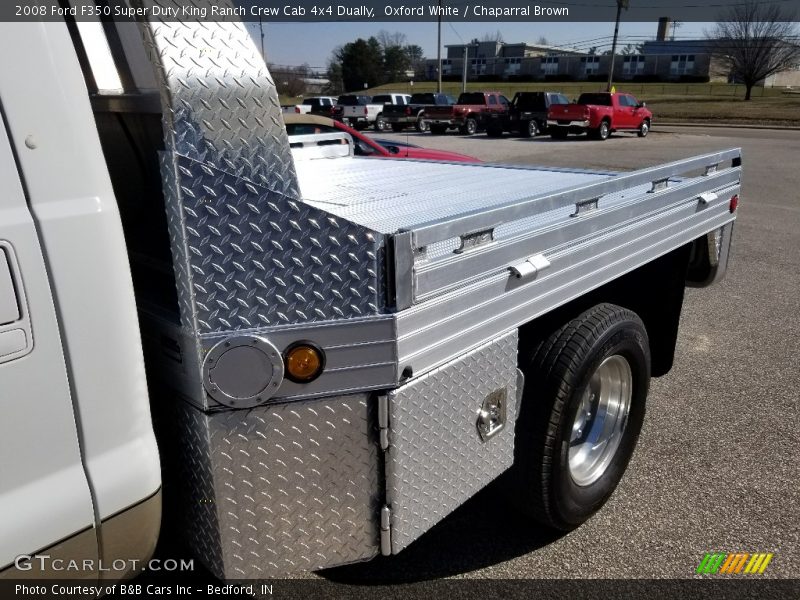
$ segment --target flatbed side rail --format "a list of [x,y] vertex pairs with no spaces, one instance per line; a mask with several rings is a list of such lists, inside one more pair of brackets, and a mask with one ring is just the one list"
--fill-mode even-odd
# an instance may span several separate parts
[[[683,202],[697,202],[699,211],[709,206],[709,192],[739,184],[741,175],[741,149],[734,148],[609,177],[601,181],[556,192],[536,195],[502,205],[429,222],[393,235],[391,240],[390,265],[396,310],[401,310],[468,279],[506,267],[519,278],[532,276],[548,267],[549,263],[543,252],[669,208]],[[495,240],[495,229],[501,225],[571,206],[575,207],[570,218],[550,226],[500,240]],[[431,260],[426,259],[426,246],[455,238],[461,241],[451,255]],[[607,207],[603,205],[603,197],[643,185],[649,185],[647,192]],[[677,180],[681,175],[701,171],[700,176]]]

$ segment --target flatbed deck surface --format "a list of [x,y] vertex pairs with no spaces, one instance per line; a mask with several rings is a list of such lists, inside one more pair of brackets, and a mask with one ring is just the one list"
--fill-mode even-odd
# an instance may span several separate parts
[[380,233],[389,234],[418,225],[543,194],[601,181],[616,174],[607,172],[535,167],[525,167],[364,158],[297,161],[295,165],[304,202]]

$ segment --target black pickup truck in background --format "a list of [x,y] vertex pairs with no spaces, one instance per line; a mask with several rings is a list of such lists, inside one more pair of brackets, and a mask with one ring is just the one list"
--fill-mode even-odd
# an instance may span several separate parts
[[508,112],[491,114],[486,125],[487,136],[496,137],[500,136],[505,132],[516,133],[524,137],[532,137],[545,132],[548,112],[551,105],[562,104],[569,104],[569,100],[565,95],[555,92],[517,92],[511,101]]
[[406,105],[385,106],[383,113],[384,120],[391,126],[393,131],[398,132],[409,126],[414,126],[417,131],[425,133],[428,129],[428,124],[424,117],[426,109],[436,106],[453,106],[456,101],[455,97],[439,93],[419,93],[412,94],[410,103]]

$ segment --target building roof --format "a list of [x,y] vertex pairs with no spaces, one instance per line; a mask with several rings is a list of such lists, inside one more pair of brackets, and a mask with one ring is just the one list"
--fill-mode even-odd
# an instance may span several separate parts
[[678,40],[648,41],[644,42],[642,54],[648,55],[667,54],[685,54],[708,53],[712,52],[715,41],[706,39],[699,39],[695,40]]

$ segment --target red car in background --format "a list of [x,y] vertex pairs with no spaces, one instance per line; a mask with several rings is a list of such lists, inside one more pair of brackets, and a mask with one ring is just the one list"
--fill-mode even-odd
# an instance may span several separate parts
[[361,156],[381,158],[402,158],[419,159],[452,162],[483,162],[474,157],[447,151],[425,148],[409,144],[387,140],[375,140],[338,121],[314,115],[302,114],[283,114],[288,136],[345,131],[354,139],[354,152],[356,156]]

